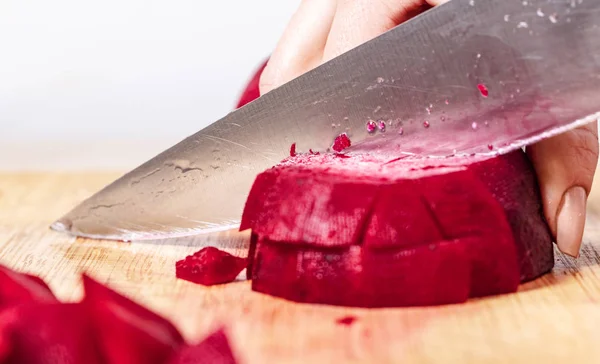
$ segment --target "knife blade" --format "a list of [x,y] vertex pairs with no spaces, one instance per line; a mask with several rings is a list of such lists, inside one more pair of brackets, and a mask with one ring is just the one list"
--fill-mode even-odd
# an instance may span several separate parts
[[[268,93],[201,130],[128,173],[82,203],[52,225],[53,229],[85,237],[124,240],[154,239],[223,230],[238,226],[243,205],[255,176],[288,155],[291,143],[296,143],[299,150],[328,150],[336,136],[345,131],[350,137],[354,148],[375,153],[383,149],[434,157],[461,154],[504,153],[596,120],[600,107],[600,2],[589,0],[452,0],[412,19]],[[366,126],[369,119],[386,123],[385,131],[368,132]]]

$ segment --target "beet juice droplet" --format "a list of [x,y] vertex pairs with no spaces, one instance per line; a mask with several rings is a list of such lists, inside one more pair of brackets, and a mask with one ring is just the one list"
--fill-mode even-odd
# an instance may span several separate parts
[[423,124],[424,127],[427,128],[431,125],[430,124],[428,121],[424,121]]
[[488,97],[489,92],[488,91],[487,87],[483,84],[478,84],[477,87],[478,88],[480,92],[483,97]]
[[296,150],[296,143],[293,143],[290,148],[290,157],[295,157],[297,155]]
[[346,133],[341,134],[335,138],[334,143],[332,147],[333,151],[340,152],[345,149],[351,146],[351,142],[350,139]]
[[369,133],[373,133],[377,129],[377,125],[375,121],[371,120],[369,120],[366,125],[366,128]]
[[379,120],[378,123],[378,127],[381,132],[385,132],[386,129],[386,125],[385,121],[381,120]]
[[494,145],[488,144],[487,146],[489,150],[493,150],[494,149],[493,146]]

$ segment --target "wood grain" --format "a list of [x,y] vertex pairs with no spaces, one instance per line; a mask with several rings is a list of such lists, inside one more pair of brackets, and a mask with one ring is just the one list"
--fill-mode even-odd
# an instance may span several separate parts
[[[148,306],[174,321],[188,339],[196,341],[221,324],[226,324],[231,335],[235,352],[243,363],[316,363],[344,362],[355,363],[600,363],[600,219],[589,213],[583,254],[577,261],[557,253],[556,268],[548,275],[522,286],[517,294],[474,300],[465,304],[428,308],[366,310],[291,303],[250,291],[249,282],[242,281],[227,285],[208,288],[176,280],[174,274],[174,261],[218,239],[234,254],[243,254],[248,235],[233,232],[164,241],[121,243],[77,239],[50,231],[48,224],[119,175],[91,173],[67,174],[38,173],[34,174],[0,174],[0,262],[12,268],[41,275],[62,300],[77,300],[81,295],[79,272],[86,272],[103,283]],[[352,314],[359,319],[351,326],[336,325],[336,319]]]

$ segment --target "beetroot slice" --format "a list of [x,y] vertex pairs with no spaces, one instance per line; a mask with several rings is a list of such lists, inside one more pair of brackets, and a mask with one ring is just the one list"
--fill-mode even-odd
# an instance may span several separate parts
[[49,287],[38,277],[23,273],[19,273],[8,268],[0,265],[0,309],[4,308],[11,305],[29,302],[47,303],[58,302]]
[[[519,280],[539,276],[551,268],[552,248],[547,226],[541,214],[539,195],[531,167],[522,151],[494,158],[423,160],[412,158],[387,159],[380,156],[356,155],[343,159],[329,155],[298,155],[259,175],[252,188],[242,218],[242,229],[250,228],[257,237],[250,247],[256,251],[248,255],[253,289],[296,301],[366,307],[425,305],[461,302],[468,298],[516,291]],[[525,206],[526,215],[518,210],[517,206]]]
[[84,275],[83,279],[86,296],[83,302],[88,309],[97,340],[100,344],[106,361],[112,363],[153,363],[162,364],[176,352],[184,342],[182,337],[178,331],[171,323],[154,313]]
[[362,307],[379,307],[425,305],[462,302],[468,298],[470,289],[471,270],[464,251],[465,245],[458,242],[451,242],[406,249],[375,251],[359,246],[334,250],[321,248],[305,248],[261,241],[257,247],[257,255],[253,274],[252,289],[256,291],[266,293],[298,302],[316,303]]
[[178,278],[205,285],[212,285],[232,282],[245,267],[246,269],[247,259],[234,256],[228,253],[213,247],[206,247],[197,252],[176,263],[176,275]]
[[224,331],[221,329],[212,334],[196,345],[183,347],[169,362],[171,364],[192,364],[199,363],[222,364],[236,364],[236,361],[229,344],[228,339]]
[[83,363],[102,363],[100,354],[93,337],[88,313],[82,304],[41,303],[29,303],[8,308],[0,312],[0,340],[4,340],[5,359],[2,363],[17,363],[28,364],[51,363],[78,364]]

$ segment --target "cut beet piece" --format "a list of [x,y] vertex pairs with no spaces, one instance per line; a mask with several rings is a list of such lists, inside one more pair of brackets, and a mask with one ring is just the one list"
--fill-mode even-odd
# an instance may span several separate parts
[[0,309],[10,305],[29,302],[46,303],[59,302],[44,281],[37,277],[27,274],[19,273],[8,268],[0,265]]
[[192,364],[199,363],[222,364],[235,364],[236,361],[225,333],[221,328],[196,345],[183,347],[169,362],[171,364]]
[[337,152],[340,152],[347,148],[351,146],[351,141],[347,134],[343,133],[341,134],[335,138],[334,143],[332,146],[332,149]]
[[[243,214],[241,229],[251,228],[256,236],[251,244],[252,289],[296,301],[370,307],[442,304],[464,301],[468,298],[516,291],[520,279],[532,278],[548,271],[552,266],[552,248],[547,226],[541,214],[539,195],[531,169],[522,152],[518,151],[505,156],[437,159],[397,158],[364,154],[338,158],[331,154],[317,155],[306,154],[286,159],[279,165],[260,174],[253,185]],[[522,205],[527,215],[517,209]]]
[[182,337],[178,331],[171,323],[154,313],[84,275],[84,286],[86,295],[83,302],[87,306],[97,340],[100,344],[106,361],[112,363],[153,363],[162,364],[176,352],[184,342]]
[[247,259],[234,256],[228,253],[213,247],[206,247],[197,252],[176,263],[176,276],[181,279],[204,285],[211,285],[227,283],[233,281],[238,275],[247,266]]
[[101,356],[93,336],[88,313],[85,307],[81,304],[72,304],[50,303],[45,304],[29,303],[8,308],[0,312],[0,340],[8,338],[4,345],[6,359],[2,363],[20,363],[24,364],[55,363],[75,364],[84,363],[103,363]]

